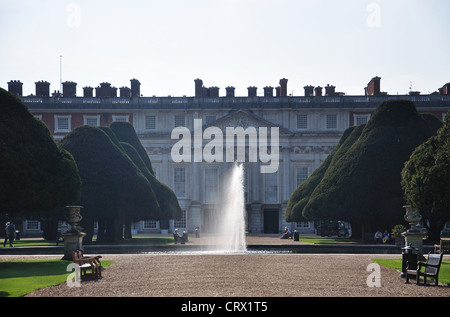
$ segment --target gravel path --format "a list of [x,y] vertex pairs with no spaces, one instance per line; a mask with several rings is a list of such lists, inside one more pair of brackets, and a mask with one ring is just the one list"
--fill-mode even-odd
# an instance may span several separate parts
[[[399,258],[401,255],[331,254],[262,254],[257,252],[246,254],[216,254],[212,253],[182,254],[103,254],[103,260],[115,260],[114,264],[104,269],[102,279],[93,281],[83,281],[80,287],[69,287],[64,283],[60,285],[35,291],[27,296],[32,297],[82,297],[86,296],[117,297],[450,297],[450,286],[419,286],[414,283],[406,284],[399,272],[380,266],[380,287],[368,287],[367,280],[372,271],[367,271],[374,258]],[[1,260],[28,259],[61,258],[57,256],[5,256]],[[280,243],[279,239],[272,239],[273,243]]]

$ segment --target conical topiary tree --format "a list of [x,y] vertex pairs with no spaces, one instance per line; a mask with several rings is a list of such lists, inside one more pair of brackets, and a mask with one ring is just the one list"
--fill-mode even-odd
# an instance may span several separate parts
[[344,153],[334,158],[322,180],[315,189],[304,208],[303,215],[308,219],[319,219],[342,220],[351,222],[353,236],[361,237],[363,232],[374,232],[378,230],[390,229],[395,224],[402,223],[404,211],[402,207],[405,203],[400,183],[400,174],[404,164],[408,159],[415,148],[429,138],[432,134],[426,122],[417,112],[415,106],[412,102],[404,100],[392,100],[381,103],[377,108],[354,144]]
[[312,219],[306,219],[303,215],[303,210],[307,203],[311,195],[326,173],[327,170],[334,158],[338,157],[347,151],[350,146],[355,142],[360,135],[364,125],[350,127],[345,130],[338,144],[317,169],[312,173],[310,177],[297,187],[295,191],[292,194],[288,202],[285,215],[285,220],[288,222],[297,222],[309,220],[314,220]]
[[[109,126],[119,140],[127,153],[130,157],[141,170],[146,175],[154,190],[159,204],[161,213],[158,218],[160,220],[161,228],[165,229],[169,229],[169,219],[180,219],[182,216],[182,211],[177,198],[172,189],[155,178],[152,168],[151,162],[134,129],[132,125],[126,122],[114,122]],[[124,145],[126,144],[130,144],[135,151]]]
[[33,117],[21,100],[4,90],[0,88],[0,215],[11,217],[24,217],[42,220],[49,217],[59,220],[64,220],[64,208],[59,208],[73,203],[79,198],[81,185],[76,164],[71,154],[64,150],[59,149],[49,131],[42,121]]
[[94,220],[99,222],[99,234],[98,239],[106,241],[115,241],[122,238],[122,229],[124,222],[156,217],[159,215],[159,206],[151,186],[147,179],[121,148],[117,146],[105,132],[96,127],[82,126],[74,130],[61,140],[60,146],[71,153],[77,163],[82,184],[81,198],[78,203],[84,207],[82,212],[83,218],[81,225],[85,227],[86,232],[88,233],[87,240],[92,237]]

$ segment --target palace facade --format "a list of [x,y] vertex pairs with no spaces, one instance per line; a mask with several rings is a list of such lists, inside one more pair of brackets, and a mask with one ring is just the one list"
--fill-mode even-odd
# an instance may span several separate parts
[[[36,91],[34,95],[23,96],[21,81],[8,81],[8,90],[21,98],[32,114],[44,122],[57,141],[80,125],[107,126],[114,121],[126,121],[133,125],[151,160],[156,177],[173,189],[184,212],[182,220],[171,220],[171,229],[177,228],[191,232],[198,226],[203,233],[213,230],[217,215],[220,211],[221,202],[225,199],[223,180],[233,167],[233,162],[209,162],[203,159],[180,162],[174,162],[171,148],[179,141],[178,136],[172,137],[172,131],[177,127],[187,127],[194,137],[194,123],[202,122],[200,134],[208,127],[216,127],[225,132],[227,127],[258,128],[278,128],[279,154],[278,169],[273,173],[261,173],[261,166],[269,164],[258,160],[249,160],[249,146],[247,142],[244,166],[244,181],[248,232],[253,233],[280,233],[285,226],[303,233],[315,233],[314,222],[286,223],[284,217],[286,206],[291,194],[325,159],[337,144],[344,130],[351,126],[367,123],[379,103],[391,99],[405,99],[413,101],[420,113],[430,113],[442,120],[450,109],[450,82],[431,95],[423,95],[418,92],[411,92],[407,95],[388,95],[380,90],[380,77],[373,77],[360,96],[348,96],[329,85],[324,87],[304,86],[304,96],[291,96],[287,94],[287,79],[280,79],[278,87],[266,87],[259,93],[257,87],[248,87],[248,96],[235,96],[233,87],[225,87],[225,96],[219,96],[219,87],[205,87],[200,79],[195,79],[195,95],[191,97],[143,97],[140,93],[140,81],[132,79],[129,87],[114,88],[110,83],[101,83],[97,88],[83,87],[83,95],[78,97],[75,82],[62,82],[62,92],[56,91],[50,95],[50,83],[43,81],[36,82]],[[161,233],[158,221],[142,221],[134,224],[134,233]],[[39,223],[31,220],[24,225],[24,234],[39,229]],[[202,146],[211,141],[203,136]],[[224,141],[223,146],[224,158],[226,149]],[[192,154],[196,150],[192,144]]]

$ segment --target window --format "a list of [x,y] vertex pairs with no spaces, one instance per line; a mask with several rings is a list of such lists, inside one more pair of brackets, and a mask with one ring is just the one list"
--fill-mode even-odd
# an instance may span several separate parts
[[157,221],[155,220],[145,220],[143,223],[143,229],[156,229],[157,227]]
[[148,115],[146,116],[145,117],[145,129],[148,130],[156,130],[156,116],[154,115]]
[[214,115],[207,115],[206,118],[205,122],[207,126],[208,125],[214,122],[215,120],[216,122],[216,116]]
[[216,168],[208,168],[204,170],[205,180],[204,185],[205,183],[205,197],[204,202],[207,203],[216,203],[218,200],[218,169]]
[[310,228],[310,222],[297,222],[296,224],[296,228],[306,228],[306,229]]
[[183,115],[175,115],[174,120],[174,126],[177,127],[184,127],[186,126],[185,121],[185,116]]
[[296,168],[296,187],[297,187],[305,181],[308,177],[309,176],[308,169],[307,167],[298,167],[300,168]]
[[175,168],[174,171],[174,191],[177,197],[185,197],[186,195],[186,169],[184,168]]
[[96,127],[100,126],[100,115],[93,115],[95,116],[88,115],[84,115],[83,117],[84,125],[86,125]]
[[354,125],[356,126],[367,123],[370,118],[370,115],[368,114],[354,114]]
[[71,130],[71,115],[56,115],[54,116],[55,122],[55,128],[54,132],[70,132]]
[[305,114],[300,114],[302,115],[297,115],[297,129],[307,129],[307,115]]
[[277,203],[278,201],[278,178],[277,180],[278,173],[267,173],[265,174],[264,175],[264,198],[266,203]]
[[186,210],[183,210],[181,219],[177,220],[174,220],[174,227],[177,228],[186,228],[186,222],[187,224],[186,217],[187,219],[187,214]]
[[335,114],[331,114],[333,115],[326,115],[326,129],[330,130],[334,130],[337,129],[337,115]]
[[112,121],[115,122],[129,122],[129,115],[112,115]]
[[26,220],[26,230],[40,230],[40,222],[36,220]]

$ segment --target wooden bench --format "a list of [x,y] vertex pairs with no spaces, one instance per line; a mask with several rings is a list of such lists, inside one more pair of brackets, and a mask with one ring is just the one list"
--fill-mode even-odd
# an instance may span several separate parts
[[441,253],[446,254],[450,254],[450,238],[441,238],[440,243],[439,245],[434,245],[434,253],[438,254]]
[[[426,263],[422,262],[418,262],[417,270],[406,270],[406,283],[409,283],[409,275],[416,275],[416,282],[419,286],[420,280],[420,276],[423,276],[424,284],[425,286],[427,277],[434,278],[436,287],[438,284],[438,276],[443,257],[443,253],[437,254],[433,254],[429,253]],[[424,267],[424,272],[421,271],[422,267]]]
[[101,272],[102,268],[100,260],[101,256],[84,256],[83,251],[81,250],[77,250],[72,252],[72,256],[73,262],[79,265],[80,269],[80,275],[81,279],[87,278],[87,270],[90,269],[91,271],[91,279],[93,280],[97,278],[101,278]]

